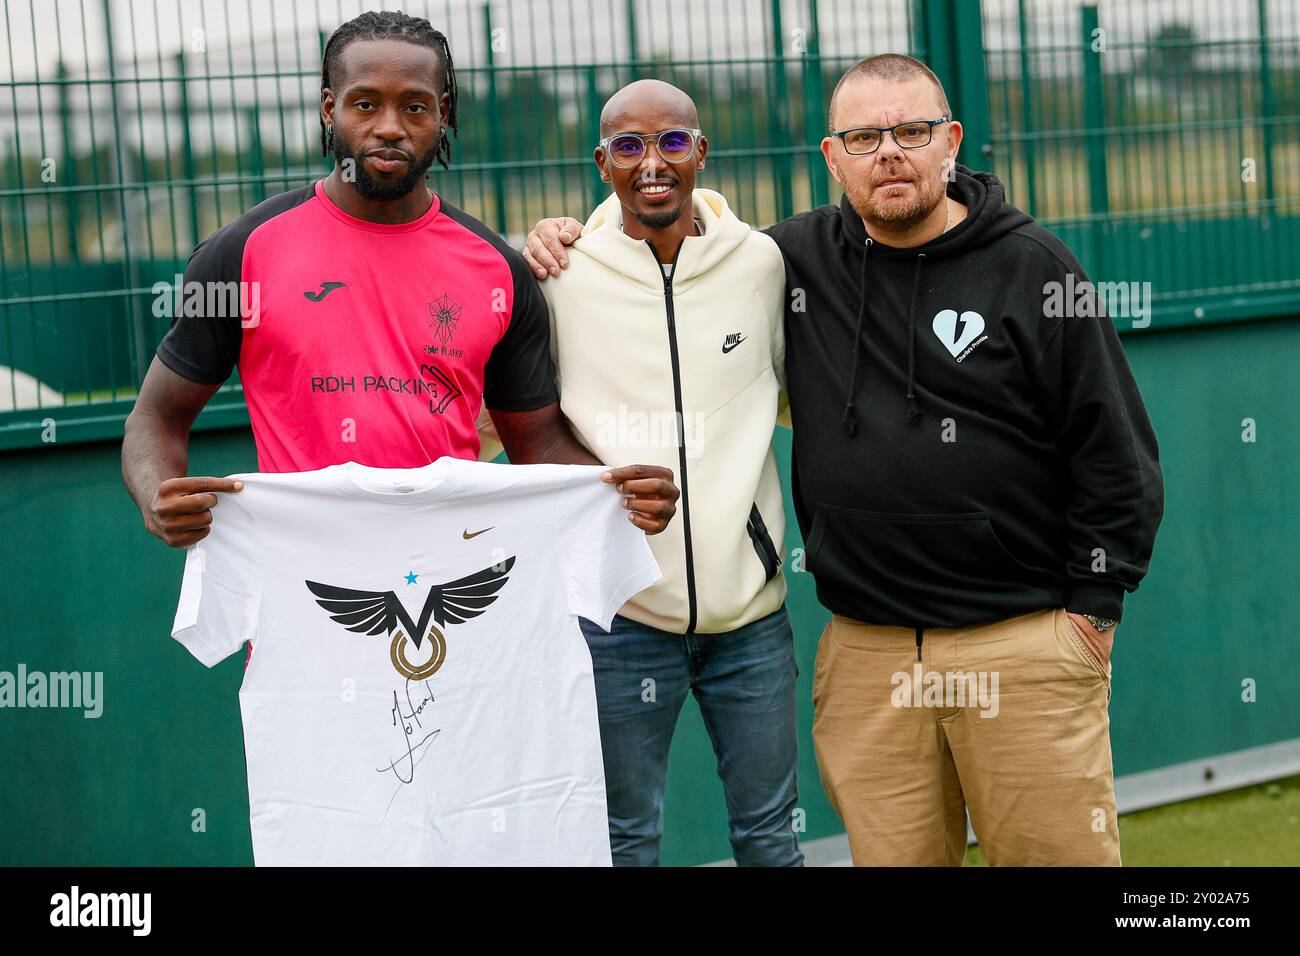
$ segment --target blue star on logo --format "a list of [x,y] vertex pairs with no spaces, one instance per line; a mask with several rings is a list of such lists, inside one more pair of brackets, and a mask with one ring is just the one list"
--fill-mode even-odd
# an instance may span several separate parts
[[418,574],[408,571],[408,573],[405,577],[407,584],[415,584]]

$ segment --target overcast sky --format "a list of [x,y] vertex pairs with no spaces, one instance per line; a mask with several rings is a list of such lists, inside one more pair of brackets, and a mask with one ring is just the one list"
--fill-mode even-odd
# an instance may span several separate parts
[[[471,66],[485,63],[484,0],[411,0],[405,3],[350,0],[100,0],[3,0],[6,16],[0,32],[0,80],[49,75],[61,54],[79,77],[89,60],[91,77],[106,75],[107,50],[104,8],[112,7],[121,75],[146,75],[156,75],[158,50],[166,57],[201,41],[215,63],[238,62],[256,48],[259,57],[279,54],[282,68],[314,69],[318,64],[318,31],[331,29],[365,9],[398,9],[425,17],[449,36],[454,57]],[[628,56],[626,0],[492,0],[494,27],[499,30],[497,62],[511,65],[584,62]],[[761,56],[771,54],[770,0],[636,0],[640,54],[667,53],[680,58]],[[1257,36],[1256,2],[1245,0],[1101,0],[1101,20],[1119,43],[1141,42],[1149,30],[1166,21],[1192,22],[1202,39],[1242,39]],[[822,54],[853,57],[907,48],[907,0],[818,0]],[[1060,43],[1078,18],[1079,0],[1027,0],[1033,45]],[[984,0],[986,43],[994,49],[1016,44],[1016,0]],[[784,52],[797,56],[801,36],[807,36],[808,0],[782,0]],[[1289,37],[1294,52],[1298,17],[1296,0],[1267,0],[1274,34]]]

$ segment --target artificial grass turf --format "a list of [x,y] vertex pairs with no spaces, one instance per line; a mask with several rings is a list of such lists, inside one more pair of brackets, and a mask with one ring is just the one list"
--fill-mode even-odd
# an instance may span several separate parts
[[[1122,859],[1125,866],[1300,866],[1300,775],[1276,781],[1123,815],[1119,820]],[[965,866],[986,866],[985,857],[976,844],[968,848]]]

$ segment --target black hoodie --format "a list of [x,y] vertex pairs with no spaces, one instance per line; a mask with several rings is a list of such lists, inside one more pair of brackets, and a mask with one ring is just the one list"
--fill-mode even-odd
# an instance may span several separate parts
[[830,611],[872,624],[914,627],[964,627],[1052,607],[1120,619],[1124,592],[1135,590],[1147,569],[1164,500],[1156,439],[1111,319],[1049,317],[1044,286],[1053,281],[1075,290],[1087,277],[1066,246],[1007,202],[997,177],[960,167],[947,193],[968,207],[968,218],[925,245],[901,250],[870,241],[848,199],[788,219],[768,230],[787,259],[786,372],[793,431],[793,496],[819,599]]

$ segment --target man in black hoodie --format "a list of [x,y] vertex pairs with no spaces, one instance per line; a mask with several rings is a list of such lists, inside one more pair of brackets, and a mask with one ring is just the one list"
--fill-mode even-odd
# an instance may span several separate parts
[[[1116,332],[1077,261],[1058,239],[1006,202],[998,179],[955,164],[962,136],[937,77],[919,61],[889,53],[855,63],[836,87],[823,154],[845,197],[771,227],[787,267],[786,370],[793,434],[793,497],[819,599],[833,614],[821,639],[814,679],[814,738],[823,784],[848,833],[855,864],[960,865],[965,855],[966,811],[990,863],[1017,865],[1117,865],[1120,861],[1109,738],[1110,652],[1125,593],[1135,590],[1147,569],[1164,499],[1156,441]],[[525,256],[535,268],[553,265],[554,234],[573,223],[540,224]],[[1056,310],[1062,290],[1073,290],[1069,309]]]

